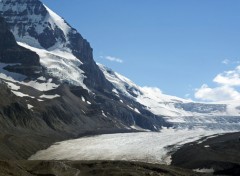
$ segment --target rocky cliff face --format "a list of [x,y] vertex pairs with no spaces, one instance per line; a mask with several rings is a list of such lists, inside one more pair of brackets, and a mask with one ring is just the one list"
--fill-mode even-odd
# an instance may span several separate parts
[[3,18],[1,16],[0,19],[0,23],[1,27],[0,32],[1,37],[0,44],[0,50],[2,51],[10,48],[18,46],[17,45],[17,44],[13,35],[9,30],[7,25]]
[[51,21],[47,21],[49,17],[48,11],[40,1],[36,0],[2,0],[0,5],[1,9],[1,14],[6,20],[10,28],[14,33],[18,41],[23,41],[24,43],[27,39],[32,46],[47,48],[46,49],[51,47],[55,45],[58,41],[62,43],[66,42],[66,40],[63,31],[60,29],[53,22],[51,25]]
[[42,72],[42,68],[39,61],[39,56],[35,53],[31,51],[20,46],[18,46],[12,33],[9,31],[8,26],[2,17],[0,17],[0,27],[1,25],[0,32],[0,39],[1,37],[0,44],[0,62],[7,64],[11,64],[18,63],[18,65],[9,65],[4,69],[9,70],[23,74],[30,77],[36,76],[39,74],[36,72]]

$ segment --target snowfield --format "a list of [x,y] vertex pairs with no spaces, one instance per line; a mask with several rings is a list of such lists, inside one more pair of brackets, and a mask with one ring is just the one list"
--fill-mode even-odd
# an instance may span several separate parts
[[141,161],[154,163],[171,164],[171,157],[170,152],[175,150],[183,144],[198,140],[204,136],[214,135],[223,133],[227,132],[219,130],[211,131],[200,129],[191,130],[185,129],[178,129],[178,130],[165,128],[160,132],[149,132],[117,134],[111,134],[101,135],[90,137],[85,137],[78,139],[65,141],[56,143],[49,148],[38,152],[34,155],[29,158],[31,160],[120,160]]
[[25,43],[18,42],[19,45],[37,53],[39,56],[41,65],[47,69],[49,74],[54,77],[59,79],[59,80],[63,82],[67,82],[73,85],[80,86],[87,90],[89,90],[83,82],[86,77],[85,75],[84,77],[84,71],[83,71],[78,67],[83,64],[82,63],[81,61],[74,56],[71,52],[64,48],[62,49],[57,49],[50,51],[49,51],[42,49],[32,47]]

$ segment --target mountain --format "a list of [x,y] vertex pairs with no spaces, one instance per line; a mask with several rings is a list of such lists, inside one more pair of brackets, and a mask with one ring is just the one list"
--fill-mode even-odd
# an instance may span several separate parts
[[238,101],[219,102],[211,103],[202,103],[184,99],[173,96],[167,95],[162,93],[160,89],[151,87],[140,87],[130,80],[122,75],[108,68],[101,64],[98,64],[99,68],[101,69],[105,76],[107,80],[108,80],[112,83],[114,87],[114,91],[116,94],[120,94],[130,98],[143,105],[147,109],[153,113],[158,115],[162,115],[166,117],[199,116],[239,116],[240,112],[240,102]]
[[0,26],[1,43],[0,47],[0,71],[1,87],[0,92],[2,97],[0,106],[1,148],[1,159],[26,158],[38,150],[45,147],[55,141],[76,137],[86,134],[93,134],[115,132],[121,132],[141,130],[151,130],[156,131],[162,128],[162,126],[172,126],[160,116],[157,116],[147,110],[140,104],[125,96],[120,97],[113,92],[113,84],[107,80],[102,72],[93,59],[92,53],[92,49],[87,41],[74,29],[61,18],[37,0],[2,0],[0,3],[0,15],[2,16]]
[[88,134],[96,134],[120,132],[145,131],[158,131],[165,127],[176,127],[191,122],[191,124],[201,121],[214,123],[220,123],[231,120],[234,124],[240,121],[238,117],[240,110],[238,102],[207,104],[195,102],[163,94],[158,88],[140,87],[125,77],[100,64],[96,64],[93,58],[92,49],[88,41],[82,37],[80,33],[59,16],[38,0],[0,0],[0,15],[4,18],[0,18],[0,95],[5,98],[0,100],[0,125],[1,129],[0,144],[0,155],[2,159],[27,158],[36,151],[45,147],[56,141],[77,137]]
[[209,103],[202,103],[184,99],[164,94],[157,88],[147,87],[140,87],[130,80],[122,75],[117,73],[101,64],[97,64],[102,71],[107,79],[113,84],[116,95],[123,95],[139,103],[147,110],[151,112],[156,115],[160,115],[175,128],[186,128],[190,129],[195,128],[203,128],[207,130],[235,130],[239,131],[240,127],[239,125],[240,119],[240,107],[239,109],[240,101],[232,101]]

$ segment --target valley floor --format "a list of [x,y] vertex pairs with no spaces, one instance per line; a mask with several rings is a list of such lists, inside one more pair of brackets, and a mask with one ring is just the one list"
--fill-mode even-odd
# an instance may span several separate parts
[[34,160],[87,160],[89,161],[102,160],[114,161],[125,160],[121,163],[130,162],[128,161],[137,162],[170,164],[178,167],[196,171],[212,174],[214,173],[228,175],[240,175],[240,132],[230,133],[225,133],[218,131],[208,131],[201,129],[196,130],[178,129],[165,129],[159,133],[147,132],[137,133],[107,134],[88,137],[56,143],[46,150],[43,150],[38,152],[29,159]]
[[[188,143],[183,143],[183,133],[179,132],[177,137],[175,135],[175,143],[177,138],[180,141],[181,147],[174,148],[175,152],[171,153],[171,162],[172,166],[156,164],[144,163],[149,161],[147,160],[141,162],[133,161],[119,161],[116,157],[115,161],[108,161],[102,158],[98,158],[98,161],[91,158],[91,161],[83,161],[79,159],[74,161],[60,160],[55,161],[47,159],[43,161],[30,160],[26,161],[17,160],[7,161],[0,161],[0,176],[57,176],[77,175],[75,176],[96,175],[120,175],[124,176],[126,175],[130,176],[153,175],[161,175],[166,176],[170,175],[174,176],[203,175],[240,175],[240,142],[239,140],[240,132],[230,133],[218,135],[213,135],[205,137],[197,136],[195,133],[196,138],[187,136],[185,131],[185,139],[188,139]],[[123,140],[123,135],[141,135],[149,134],[151,137],[158,133],[134,133],[130,134],[113,134],[79,138],[85,140],[90,138],[113,135],[121,135]],[[150,147],[151,145],[148,137],[148,144],[145,140],[145,151],[147,148],[154,149],[154,146]],[[141,144],[139,148],[135,148],[136,153],[138,152],[139,156],[142,156]],[[198,173],[202,171],[216,171],[214,173]],[[165,148],[168,152],[173,146],[169,145]],[[129,145],[137,142],[133,140],[128,140]],[[69,151],[70,148],[62,148],[61,152],[65,151]],[[155,138],[155,142],[164,143],[164,141],[160,142],[159,138]],[[108,138],[108,144],[112,146],[112,141]],[[62,145],[61,142],[54,145],[56,147]],[[107,156],[112,152],[104,151]],[[60,157],[62,154],[60,153],[54,156]],[[165,143],[169,144],[166,137]],[[88,148],[94,147],[89,144]],[[167,137],[170,138],[170,131]],[[118,148],[119,151],[124,148]],[[199,171],[194,173],[193,170]],[[143,141],[142,137],[139,141]],[[69,140],[73,142],[77,140]],[[159,148],[156,144],[155,148]],[[116,137],[111,139],[116,140]],[[72,155],[68,152],[70,157]],[[76,144],[76,146],[81,146]],[[37,155],[32,156],[36,157]]]
[[222,133],[226,133],[227,131],[216,130],[194,129],[179,129],[165,128],[158,132],[147,132],[125,133],[108,134],[92,136],[88,137],[84,137],[77,139],[69,140],[56,143],[47,149],[38,152],[29,158],[31,160],[114,160],[135,161],[152,163],[171,164],[171,153],[175,151],[184,144],[198,140],[205,136],[218,135]]

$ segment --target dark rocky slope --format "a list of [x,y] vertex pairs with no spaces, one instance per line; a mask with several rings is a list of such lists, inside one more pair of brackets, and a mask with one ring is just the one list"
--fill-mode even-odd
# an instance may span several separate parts
[[236,176],[240,175],[240,132],[236,133],[232,133],[228,134],[220,135],[216,137],[207,139],[200,139],[204,142],[199,143],[199,141],[194,142],[186,144],[182,147],[175,153],[172,156],[172,165],[185,168],[192,169],[212,168],[215,175],[236,175]]

